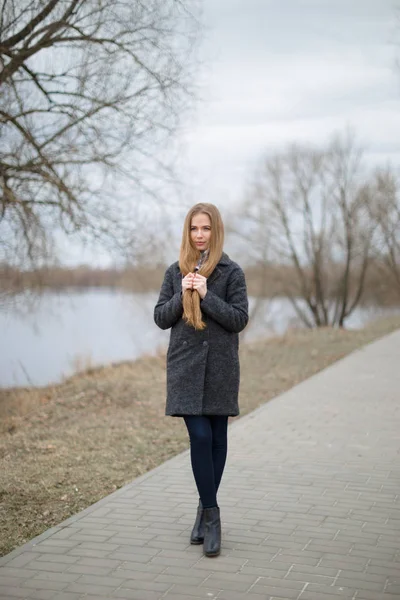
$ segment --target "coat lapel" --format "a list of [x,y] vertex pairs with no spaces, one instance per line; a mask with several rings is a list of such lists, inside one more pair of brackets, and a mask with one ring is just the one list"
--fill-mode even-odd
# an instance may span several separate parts
[[208,283],[212,283],[221,275],[222,271],[219,265],[225,265],[229,264],[230,260],[228,256],[224,251],[218,264],[208,279]]
[[217,265],[214,270],[209,277],[207,281],[207,284],[211,284],[212,283],[219,277],[221,273],[221,270]]

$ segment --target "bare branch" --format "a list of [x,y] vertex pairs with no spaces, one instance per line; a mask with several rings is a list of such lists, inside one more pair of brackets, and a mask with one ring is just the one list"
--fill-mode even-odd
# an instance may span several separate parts
[[[84,239],[103,240],[120,248],[120,238],[133,239],[136,204],[160,199],[156,191],[162,178],[168,185],[172,178],[172,153],[165,152],[193,97],[192,78],[199,35],[199,25],[195,17],[197,0],[149,0],[145,3],[140,0],[107,0],[100,2],[96,0],[35,0],[25,3],[20,0],[3,0],[0,12],[2,31],[0,46],[0,260],[14,256],[23,261],[23,247],[29,264],[46,254],[59,230],[78,232]],[[34,244],[35,237],[43,242]]]
[[4,50],[12,47],[18,44],[28,35],[35,29],[38,24],[47,18],[54,8],[61,0],[50,0],[41,12],[35,17],[20,31],[14,35],[7,39],[3,41],[0,45],[0,52],[4,52]]
[[249,235],[267,239],[279,260],[291,265],[293,278],[286,281],[284,291],[302,322],[308,327],[332,325],[342,327],[345,321],[362,299],[370,259],[374,227],[367,213],[366,179],[361,166],[361,153],[352,134],[348,132],[341,136],[336,136],[324,150],[295,146],[290,147],[287,152],[262,162],[256,174],[252,197],[248,201],[253,207],[253,215],[263,212],[269,214],[269,226],[266,230],[264,224],[256,219]]

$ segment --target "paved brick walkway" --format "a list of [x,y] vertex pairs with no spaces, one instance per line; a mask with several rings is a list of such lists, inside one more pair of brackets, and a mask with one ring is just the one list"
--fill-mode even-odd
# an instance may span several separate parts
[[337,600],[341,598],[359,600],[400,599],[400,330],[349,356],[231,425],[228,461],[219,497],[223,522],[223,549],[220,557],[211,559],[202,556],[202,546],[190,546],[188,540],[196,509],[197,497],[187,451],[0,560],[0,599],[102,600],[109,599],[144,600],[191,600],[196,598],[226,600]]

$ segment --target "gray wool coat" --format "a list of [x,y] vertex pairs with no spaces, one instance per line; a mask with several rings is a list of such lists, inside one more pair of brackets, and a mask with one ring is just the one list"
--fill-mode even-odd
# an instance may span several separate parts
[[216,415],[235,416],[239,414],[238,398],[240,371],[238,352],[239,342],[239,332],[244,329],[248,321],[248,302],[245,278],[240,266],[223,253],[219,262],[207,281],[207,294],[201,302],[201,308],[206,327],[203,331],[197,331],[183,320],[182,289],[182,277],[178,261],[171,265],[166,271],[159,298],[154,310],[154,322],[162,329],[171,329],[167,358],[167,398],[165,414],[172,416],[195,415]]

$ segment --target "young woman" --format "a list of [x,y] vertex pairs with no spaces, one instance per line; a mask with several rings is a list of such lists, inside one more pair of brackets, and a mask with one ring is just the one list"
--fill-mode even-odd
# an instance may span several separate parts
[[248,302],[245,279],[242,269],[223,252],[224,228],[220,213],[213,204],[202,203],[194,206],[187,215],[185,220],[179,260],[170,266],[166,271],[159,298],[154,311],[154,320],[161,329],[171,328],[170,340],[167,355],[167,392],[166,415],[183,417],[189,434],[192,469],[200,498],[195,522],[190,539],[192,544],[204,544],[204,553],[208,556],[216,556],[220,553],[221,537],[221,526],[217,494],[226,461],[228,416],[239,415],[238,398],[239,380],[238,335],[248,323]]

